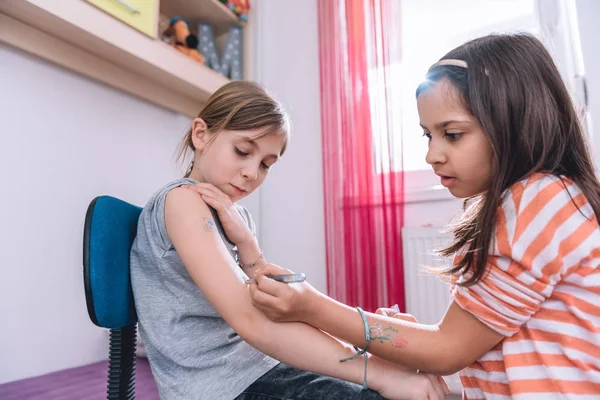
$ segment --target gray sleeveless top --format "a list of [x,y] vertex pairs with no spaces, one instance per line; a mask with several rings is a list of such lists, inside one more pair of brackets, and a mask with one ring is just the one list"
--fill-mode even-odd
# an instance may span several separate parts
[[[193,179],[183,178],[169,183],[155,193],[145,206],[140,216],[137,235],[130,254],[132,287],[139,321],[140,335],[144,344],[161,399],[166,400],[183,400],[194,399],[227,400],[234,399],[248,386],[276,365],[278,361],[262,353],[249,345],[226,323],[192,280],[174,248],[166,232],[164,213],[166,195],[171,189],[184,184],[196,183]],[[243,207],[235,205],[254,234],[255,228],[249,212]],[[237,259],[236,247],[227,238],[223,231],[218,229],[233,259]],[[238,269],[240,278],[247,279],[243,271]],[[216,222],[218,216],[213,212]]]

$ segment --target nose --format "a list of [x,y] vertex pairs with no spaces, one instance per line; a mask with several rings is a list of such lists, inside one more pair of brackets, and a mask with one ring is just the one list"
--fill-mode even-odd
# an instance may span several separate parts
[[431,165],[439,164],[443,164],[447,162],[447,155],[445,149],[444,144],[434,138],[433,137],[429,143],[428,151],[426,155],[426,162]]
[[245,179],[250,181],[258,179],[258,172],[260,164],[260,163],[257,164],[253,162],[251,163],[247,163],[242,170],[242,175]]

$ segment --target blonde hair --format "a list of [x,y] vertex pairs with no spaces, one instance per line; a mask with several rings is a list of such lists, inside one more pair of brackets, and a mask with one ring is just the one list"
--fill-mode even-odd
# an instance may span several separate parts
[[[285,153],[290,133],[289,117],[281,105],[268,94],[264,88],[253,82],[240,80],[231,82],[218,89],[208,100],[198,116],[206,123],[208,129],[213,135],[208,144],[212,142],[222,130],[263,130],[257,138],[272,134],[281,135],[285,138],[281,154]],[[177,158],[184,164],[188,150],[195,151],[192,139],[192,128],[190,127],[180,144]],[[193,160],[185,176],[189,176],[193,165]]]

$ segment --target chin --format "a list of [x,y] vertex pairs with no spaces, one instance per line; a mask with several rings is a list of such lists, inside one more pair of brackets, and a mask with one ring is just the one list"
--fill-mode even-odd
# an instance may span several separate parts
[[230,194],[232,193],[227,193],[233,203],[234,203],[248,196],[251,192],[247,192],[243,194],[239,194],[239,191],[238,193]]
[[471,191],[467,191],[456,188],[454,188],[449,189],[449,190],[452,195],[453,196],[460,199],[465,199],[473,196],[477,194]]
[[248,195],[240,195],[238,196],[229,196],[232,202],[232,203],[236,203],[240,200],[241,200],[247,196]]
[[458,191],[449,190],[449,191],[453,197],[460,199],[463,199],[467,197],[460,194],[456,192]]

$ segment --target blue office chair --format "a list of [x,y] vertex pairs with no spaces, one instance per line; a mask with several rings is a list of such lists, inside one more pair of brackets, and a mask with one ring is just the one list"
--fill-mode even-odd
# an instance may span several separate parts
[[137,231],[137,223],[142,209],[126,202],[110,196],[98,196],[89,204],[85,219],[83,249],[84,284],[87,308],[90,319],[96,325],[110,330],[109,360],[107,390],[107,399],[131,400],[135,399],[135,376],[137,319],[132,292],[129,267],[129,256],[131,247]]

